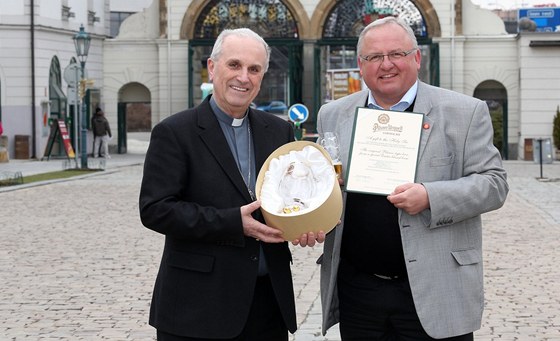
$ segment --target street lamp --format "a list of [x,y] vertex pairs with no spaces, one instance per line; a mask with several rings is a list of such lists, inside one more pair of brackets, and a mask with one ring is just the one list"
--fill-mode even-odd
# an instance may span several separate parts
[[85,66],[88,55],[91,39],[90,35],[84,30],[83,24],[82,24],[78,33],[73,38],[76,52],[81,68],[81,78],[79,88],[79,97],[82,102],[81,107],[81,169],[88,169],[87,154],[87,131],[86,108],[85,98],[84,100],[86,82],[85,77]]

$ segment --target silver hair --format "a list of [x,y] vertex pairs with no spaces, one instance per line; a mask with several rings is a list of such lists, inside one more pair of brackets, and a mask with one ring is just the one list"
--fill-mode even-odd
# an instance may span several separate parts
[[357,46],[357,51],[360,55],[363,43],[364,37],[367,32],[375,28],[392,23],[396,24],[402,27],[405,31],[413,44],[413,48],[418,48],[418,45],[416,37],[413,31],[409,25],[401,18],[392,16],[388,16],[381,19],[377,19],[366,26],[361,32],[359,36]]
[[221,57],[222,51],[223,43],[226,37],[234,35],[235,36],[251,38],[261,43],[265,49],[266,53],[266,62],[264,68],[264,72],[268,71],[271,49],[269,46],[261,36],[248,28],[237,28],[235,29],[226,29],[221,32],[218,36],[214,44],[210,57],[210,59],[216,61]]

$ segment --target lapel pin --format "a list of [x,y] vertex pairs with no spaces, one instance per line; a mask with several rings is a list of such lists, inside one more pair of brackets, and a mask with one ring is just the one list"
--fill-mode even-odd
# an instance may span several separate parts
[[430,127],[429,123],[424,123],[423,125],[423,129],[427,129],[426,130],[430,128]]

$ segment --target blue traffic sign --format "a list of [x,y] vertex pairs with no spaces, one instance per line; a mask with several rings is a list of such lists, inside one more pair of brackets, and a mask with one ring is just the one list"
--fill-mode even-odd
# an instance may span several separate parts
[[294,104],[289,108],[288,112],[288,116],[291,121],[295,123],[302,123],[306,121],[308,119],[309,115],[309,111],[307,107],[305,105],[301,104]]

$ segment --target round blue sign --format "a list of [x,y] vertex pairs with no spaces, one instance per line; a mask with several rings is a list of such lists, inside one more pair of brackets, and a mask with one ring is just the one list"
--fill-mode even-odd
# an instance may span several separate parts
[[301,123],[305,122],[308,118],[309,116],[309,112],[308,108],[304,105],[299,103],[291,106],[288,111],[288,116],[291,121],[295,123]]

